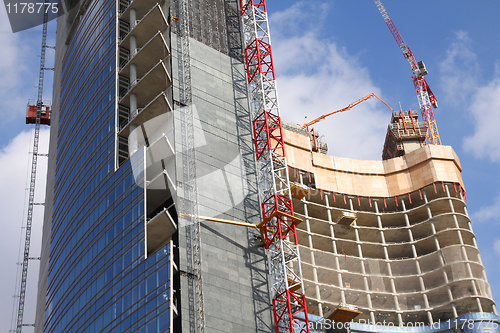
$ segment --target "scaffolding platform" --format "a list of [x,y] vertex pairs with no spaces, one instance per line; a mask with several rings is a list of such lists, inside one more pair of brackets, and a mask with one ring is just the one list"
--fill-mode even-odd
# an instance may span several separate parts
[[296,281],[294,282],[292,279],[288,278],[288,283],[289,287],[288,289],[293,292],[296,292],[302,288],[302,284],[301,283]]
[[342,225],[350,226],[356,221],[357,217],[355,213],[351,212],[344,211],[341,215],[337,218],[336,223]]
[[[34,124],[36,123],[37,111],[37,105],[32,105],[28,104],[26,114],[26,124]],[[50,116],[51,112],[50,107],[51,106],[43,105],[41,106],[40,123],[41,124],[46,125],[50,125]]]
[[177,230],[177,226],[167,209],[166,208],[146,223],[146,244],[147,252],[148,256],[153,254],[165,245],[170,241],[173,235]]
[[[291,229],[295,230],[294,227],[301,223],[303,220],[287,213],[279,211],[274,211],[271,215],[267,217],[261,222],[256,226],[260,231],[263,243],[266,246],[268,246],[269,242],[273,240],[279,233],[283,240],[284,239],[292,234],[296,233]],[[273,218],[277,218],[283,221],[287,227],[280,232],[277,230],[277,226],[269,226],[268,224]]]
[[307,196],[310,192],[309,188],[305,185],[300,184],[296,183],[292,183],[291,186],[290,190],[292,198],[295,199],[300,200]]
[[334,312],[327,318],[331,321],[345,323],[350,321],[363,312],[358,311],[358,309],[355,305],[340,304]]

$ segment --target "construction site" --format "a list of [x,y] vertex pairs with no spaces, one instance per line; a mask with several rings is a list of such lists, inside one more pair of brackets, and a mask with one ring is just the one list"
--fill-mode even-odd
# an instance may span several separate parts
[[[34,325],[35,332],[274,332],[278,333],[353,332],[500,332],[500,322],[468,214],[460,160],[451,146],[442,145],[433,111],[439,105],[424,77],[428,74],[424,63],[416,61],[380,0],[373,1],[409,64],[420,110],[395,110],[373,93],[305,124],[289,123],[280,113],[265,0],[118,0],[83,0],[64,4],[67,13],[58,17],[52,105],[43,105],[40,91],[37,104],[28,106],[26,124],[50,125],[51,133],[36,315],[33,325],[23,318],[32,216],[28,214],[16,333]],[[391,110],[380,161],[333,157],[313,125],[321,120],[331,121],[374,96]],[[37,146],[35,142],[30,193],[34,192]],[[43,91],[44,60],[42,56],[39,81]],[[42,55],[46,47],[47,22],[45,17]],[[35,204],[31,195],[29,210]]]

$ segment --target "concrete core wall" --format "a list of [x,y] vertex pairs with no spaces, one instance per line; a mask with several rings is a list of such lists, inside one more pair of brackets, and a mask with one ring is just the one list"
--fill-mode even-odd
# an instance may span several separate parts
[[[190,39],[191,83],[193,102],[195,161],[197,193],[197,209],[199,215],[247,222],[258,224],[260,217],[253,148],[251,138],[251,127],[244,64],[194,39]],[[200,230],[205,332],[270,332],[272,328],[272,312],[269,298],[267,269],[264,249],[261,245],[260,236],[257,230],[205,221],[201,220]],[[189,332],[194,315],[189,307],[189,281],[192,277],[182,273],[189,271],[186,251],[188,235],[181,219],[179,226],[179,238],[181,282],[180,286],[181,302],[180,312],[183,332]],[[178,89],[176,35],[172,37],[173,56],[174,101],[178,100]],[[181,151],[179,111],[174,111],[176,122],[176,148]],[[178,179],[182,179],[182,167],[179,160],[177,169]]]

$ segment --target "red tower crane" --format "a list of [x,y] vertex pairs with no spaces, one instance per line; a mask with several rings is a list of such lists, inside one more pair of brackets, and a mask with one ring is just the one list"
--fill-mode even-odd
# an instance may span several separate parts
[[380,0],[374,0],[377,7],[389,29],[394,37],[404,56],[407,60],[412,70],[413,74],[412,78],[416,92],[423,120],[428,126],[427,139],[429,144],[441,145],[441,141],[434,116],[433,109],[438,107],[437,101],[432,91],[426,81],[424,76],[428,74],[425,64],[421,61],[417,63],[411,49],[406,45],[394,23]]

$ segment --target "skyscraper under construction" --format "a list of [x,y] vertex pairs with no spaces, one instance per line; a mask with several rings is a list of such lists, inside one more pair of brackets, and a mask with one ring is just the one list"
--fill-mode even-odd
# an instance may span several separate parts
[[[36,332],[310,332],[316,322],[355,320],[350,331],[391,331],[388,325],[429,324],[417,330],[446,331],[445,321],[466,318],[470,331],[486,331],[491,326],[500,324],[466,209],[460,162],[450,146],[425,145],[426,125],[416,126],[412,112],[394,113],[382,161],[358,161],[326,155],[326,146],[317,142],[315,134],[294,125],[283,125],[277,110],[270,40],[266,40],[267,24],[265,1],[211,0],[118,1],[84,0],[66,4],[68,13],[58,18],[56,55],[47,192],[36,321]],[[412,122],[413,128],[399,131],[400,125]],[[363,325],[384,321],[386,326]]]
[[272,323],[264,251],[260,244],[257,230],[210,222],[200,224],[197,214],[259,224],[259,211],[246,79],[242,55],[240,16],[237,1],[136,1],[79,1],[68,13],[58,19],[56,60],[47,197],[36,326],[38,332],[173,332],[270,332]]

